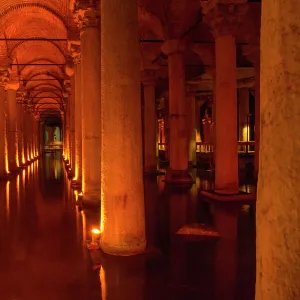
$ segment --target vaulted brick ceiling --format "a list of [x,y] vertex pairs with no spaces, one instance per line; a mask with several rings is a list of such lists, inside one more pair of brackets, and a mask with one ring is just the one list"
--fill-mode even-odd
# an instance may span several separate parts
[[[0,64],[4,63],[7,56],[24,84],[29,98],[40,111],[46,113],[55,112],[59,117],[63,102],[64,79],[69,79],[65,72],[65,64],[68,58],[68,44],[66,39],[72,34],[79,34],[70,9],[70,0],[0,0]],[[161,52],[161,46],[164,40],[171,38],[184,38],[189,45],[198,44],[213,48],[213,38],[207,26],[202,20],[201,2],[205,0],[162,0],[158,1],[148,0],[139,0],[139,10],[138,14],[140,26],[139,30],[142,62],[144,67],[154,63],[159,66],[158,74],[161,80],[159,86],[161,91],[167,88],[167,58]],[[187,79],[192,79],[203,74],[205,62],[189,47],[185,57]],[[247,38],[248,28],[253,27],[249,21],[253,16],[249,13],[245,20],[245,25],[241,27],[237,39],[238,43],[244,43]],[[240,46],[238,46],[238,65],[243,66],[251,65],[241,54]],[[31,40],[33,39],[50,39],[46,40]]]

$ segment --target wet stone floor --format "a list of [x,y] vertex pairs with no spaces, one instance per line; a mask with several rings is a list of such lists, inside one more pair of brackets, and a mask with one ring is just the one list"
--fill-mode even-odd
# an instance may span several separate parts
[[[49,155],[33,163],[9,181],[0,183],[0,300],[127,300],[254,300],[255,270],[255,222],[252,210],[249,206],[236,204],[212,204],[205,201],[199,196],[199,190],[210,188],[209,182],[194,172],[196,182],[190,190],[175,190],[164,185],[163,177],[145,179],[146,226],[148,246],[147,255],[128,258],[111,257],[101,254],[93,255],[86,249],[86,243],[90,238],[91,227],[95,226],[95,213],[79,211],[76,205],[76,196],[71,189],[59,154]],[[241,186],[242,191],[251,187]]]

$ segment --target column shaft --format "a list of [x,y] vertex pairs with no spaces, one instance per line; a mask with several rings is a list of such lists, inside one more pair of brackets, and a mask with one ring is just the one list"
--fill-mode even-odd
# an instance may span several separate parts
[[101,246],[104,252],[117,255],[132,255],[144,252],[146,246],[145,227],[145,219],[142,165],[142,135],[140,89],[140,53],[138,40],[136,35],[138,31],[138,15],[136,1],[132,0],[125,1],[119,0],[101,2],[102,25],[101,32],[101,59],[103,72],[101,73],[102,135],[101,180],[102,185],[101,210]]
[[292,0],[284,1],[263,0],[262,4],[261,45],[261,68],[260,111],[261,115],[260,134],[260,150],[257,199],[256,206],[256,248],[256,300],[293,300],[300,299],[300,232],[299,227],[300,205],[299,199],[300,195],[300,167],[299,150],[300,132],[299,127],[300,105],[300,91],[299,87],[300,75],[300,64],[299,57],[300,41],[299,37],[300,25],[299,21],[300,9],[300,3]]
[[4,86],[0,86],[0,178],[3,178],[6,174],[6,145],[5,141],[6,135],[6,126],[5,121],[6,123],[5,112],[5,90]]
[[76,64],[75,75],[75,149],[76,147],[75,154],[76,158],[74,159],[76,160],[75,165],[75,177],[78,182],[81,182],[82,178],[82,106],[81,99],[82,101],[81,90],[81,64],[79,63],[80,64]]
[[71,95],[69,96],[70,102],[70,163],[72,171],[72,174],[74,177],[75,173],[75,156],[76,152],[75,143],[75,96],[76,98],[75,91],[75,80],[74,75],[71,79]]
[[[81,38],[82,72],[81,70],[82,82],[82,89],[81,94],[84,105],[82,105],[82,187],[85,201],[87,201],[100,204],[101,174],[101,168],[100,164],[101,160],[101,110],[100,95],[101,91],[100,86],[100,25],[94,27],[90,26],[83,27],[80,34]],[[120,147],[121,145],[114,144],[115,147]]]
[[170,145],[170,167],[167,172],[166,179],[167,182],[182,183],[188,183],[193,182],[188,171],[188,137],[186,125],[186,100],[185,77],[185,69],[183,59],[183,54],[184,48],[180,40],[169,40],[162,46],[162,51],[168,55],[169,86],[169,107]]
[[10,89],[8,89],[6,95],[7,93],[7,136],[8,158],[8,167],[10,172],[16,171],[18,167],[18,150],[17,127],[17,109],[16,94],[16,90]]
[[236,49],[235,36],[228,34],[216,36],[215,44],[216,58],[216,65],[215,106],[215,144],[214,148],[215,154],[215,190],[226,193],[234,194],[238,192],[238,152],[237,129],[237,109],[236,86]]
[[144,172],[156,172],[157,170],[156,145],[156,120],[155,97],[155,88],[154,84],[143,83],[144,89]]
[[188,160],[190,165],[196,165],[196,127],[195,120],[196,122],[195,103],[195,98],[194,94],[188,94],[186,98],[187,112],[187,121],[188,141]]
[[260,126],[261,121],[260,110],[260,63],[257,63],[259,64],[255,66],[255,175],[258,179],[259,163],[260,141]]

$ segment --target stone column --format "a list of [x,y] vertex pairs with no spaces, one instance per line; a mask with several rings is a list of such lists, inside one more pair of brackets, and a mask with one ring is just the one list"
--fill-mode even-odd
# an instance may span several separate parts
[[23,165],[24,161],[23,162],[24,154],[23,135],[23,106],[21,105],[22,101],[23,100],[18,100],[17,109],[17,118],[18,136],[18,156],[19,166]]
[[9,82],[6,87],[7,91],[6,90],[7,104],[7,124],[6,122],[7,130],[7,138],[8,158],[8,167],[10,172],[15,172],[18,168],[18,143],[17,120],[17,105],[16,94],[19,87],[19,82]]
[[7,73],[6,71],[2,71],[1,73],[0,71],[0,179],[3,179],[7,173],[6,166],[6,140],[5,142],[6,136],[6,127],[5,106],[5,86],[7,77]]
[[[188,89],[187,92],[186,97],[187,117],[187,125],[186,123],[188,134],[188,160],[190,165],[195,166],[197,162],[196,157],[196,112],[195,110],[196,106],[195,93],[192,91]],[[200,111],[199,109],[199,113],[200,115]]]
[[155,70],[144,70],[142,73],[142,80],[144,95],[144,112],[143,117],[144,127],[143,125],[144,131],[144,173],[157,173],[156,141],[156,118],[155,95]]
[[117,255],[132,255],[144,252],[146,247],[145,224],[145,216],[143,186],[142,143],[141,106],[140,52],[139,43],[137,38],[138,26],[138,8],[135,0],[124,1],[120,0],[101,2],[102,25],[101,32],[101,55],[102,71],[101,76],[102,134],[101,181],[102,185],[101,210],[101,248],[105,253]]
[[77,56],[73,57],[75,65],[75,121],[75,179],[77,184],[81,184],[82,178],[82,105],[81,82],[82,79],[81,74],[81,60],[80,53],[76,51],[76,55]]
[[162,50],[168,57],[169,85],[169,114],[170,136],[170,167],[167,171],[166,177],[166,181],[176,183],[182,184],[186,183],[187,184],[192,182],[192,179],[188,171],[188,137],[186,127],[186,108],[185,71],[183,57],[183,53],[186,49],[181,40],[169,40],[162,46]]
[[[80,33],[81,47],[81,73],[82,83],[81,87],[82,109],[82,187],[84,200],[85,204],[100,205],[101,175],[101,109],[100,96],[101,92],[100,77],[100,23],[99,10],[92,8],[85,8],[81,21]],[[114,147],[122,147],[122,145],[115,144]],[[107,98],[112,99],[111,95]]]
[[239,19],[246,7],[243,5],[236,4],[236,1],[231,1],[227,4],[224,4],[219,1],[213,1],[204,3],[203,11],[205,15],[205,20],[211,27],[215,40],[216,71],[215,92],[215,128],[214,132],[215,140],[214,150],[215,158],[215,190],[221,194],[237,194],[239,190],[238,165],[238,150],[237,127],[237,104],[236,61],[236,49],[235,32]]
[[24,152],[25,164],[29,162],[30,161],[29,157],[29,153],[28,136],[28,117],[27,119],[28,114],[25,106],[23,106],[24,110],[23,115],[23,136]]
[[[243,141],[244,142],[249,141],[250,137],[249,115],[250,110],[249,105],[249,89],[247,88],[242,88],[238,90],[238,108],[239,128],[239,141]],[[240,150],[247,152],[247,145],[243,145],[242,147],[239,147],[239,151]]]
[[300,25],[299,21],[300,9],[300,3],[291,0],[283,1],[264,0],[262,4],[261,45],[261,81],[260,104],[261,122],[260,127],[261,131],[257,202],[256,207],[256,226],[257,230],[256,245],[256,300],[293,300],[300,299],[300,252],[300,232],[299,227],[300,205],[299,199],[300,195],[300,173],[299,146],[300,134],[299,127],[300,105],[300,91],[299,87],[300,75],[300,64],[299,57],[300,41],[299,37]]

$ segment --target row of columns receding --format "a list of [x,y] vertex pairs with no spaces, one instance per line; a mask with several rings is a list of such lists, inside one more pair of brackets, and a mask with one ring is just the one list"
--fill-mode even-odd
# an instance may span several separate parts
[[[70,48],[74,66],[69,72],[71,79],[71,90],[64,116],[64,158],[70,165],[74,185],[81,184],[84,205],[101,206],[101,246],[104,252],[112,254],[127,255],[143,252],[146,245],[143,182],[143,172],[152,172],[157,170],[156,139],[155,80],[152,69],[140,71],[140,49],[136,34],[138,27],[137,8],[133,1],[124,2],[120,10],[118,0],[109,4],[105,2],[101,4],[101,30],[98,12],[88,13],[89,18],[81,18],[80,29],[80,41],[70,41]],[[239,189],[238,181],[237,96],[236,69],[236,46],[234,30],[215,32],[215,54],[213,111],[215,124],[214,145],[215,175],[215,189],[226,194],[237,194]],[[167,40],[161,49],[168,57],[169,83],[169,156],[170,166],[166,175],[166,181],[172,183],[193,183],[188,170],[190,157],[196,154],[192,150],[189,156],[189,138],[187,122],[188,117],[186,104],[188,96],[186,90],[184,56],[185,47],[182,40]],[[141,81],[143,85],[144,110],[142,127],[141,106]],[[144,128],[144,140],[142,136],[142,128]],[[256,136],[260,137],[257,129]]]
[[17,91],[19,87],[19,83],[5,83],[5,79],[0,87],[0,133],[1,131],[0,140],[0,179],[6,179],[8,175],[17,171],[22,167],[37,158],[40,152],[39,146],[40,142],[40,133],[43,130],[39,130],[40,123],[36,119],[17,99]]

